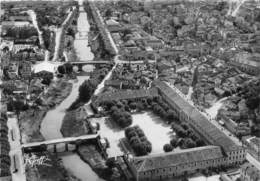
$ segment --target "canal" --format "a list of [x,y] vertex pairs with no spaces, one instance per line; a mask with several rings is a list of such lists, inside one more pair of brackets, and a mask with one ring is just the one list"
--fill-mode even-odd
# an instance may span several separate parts
[[[78,95],[78,88],[83,82],[85,80],[89,78],[88,76],[78,76],[76,81],[72,82],[73,86],[72,90],[69,96],[59,105],[54,109],[49,111],[46,115],[42,122],[41,129],[42,134],[46,140],[54,139],[63,137],[60,131],[62,123],[63,117],[65,116],[66,110],[71,104],[71,103],[75,101]],[[89,46],[88,47],[88,42],[87,35],[90,27],[88,21],[86,12],[84,12],[83,6],[80,6],[80,13],[78,19],[77,27],[78,31],[74,42],[74,46],[76,50],[77,55],[81,61],[93,60],[94,56]],[[81,160],[77,154],[71,153],[72,154],[67,154],[60,156],[63,162],[64,167],[71,172],[75,176],[83,181],[104,181],[103,179],[99,178],[97,174],[92,170],[90,166]],[[94,67],[88,66],[83,68],[83,70],[91,71]],[[98,89],[102,89],[103,88],[99,86]]]

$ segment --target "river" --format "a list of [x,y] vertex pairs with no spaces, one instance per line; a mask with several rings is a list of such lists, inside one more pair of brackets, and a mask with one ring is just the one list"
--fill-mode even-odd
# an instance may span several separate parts
[[[87,76],[77,76],[78,81],[73,81],[73,88],[69,96],[59,105],[54,109],[49,111],[46,115],[42,122],[41,129],[42,134],[46,140],[54,139],[63,137],[60,131],[62,123],[63,117],[65,116],[66,110],[71,104],[71,103],[75,101],[78,95],[78,88],[82,83],[82,82],[90,77]],[[90,166],[81,160],[77,154],[71,153],[72,154],[67,154],[60,156],[63,162],[64,167],[71,172],[75,176],[83,181],[104,181],[103,179],[99,178],[97,174],[92,170]],[[89,30],[89,26],[87,18],[87,14],[83,11],[82,11],[84,7],[80,6],[80,13],[78,19],[78,26],[77,24],[78,31],[74,44],[77,54],[77,55],[81,61],[92,60],[94,56],[91,51],[91,50],[88,46],[87,36],[82,36],[82,34],[86,35]],[[87,67],[90,68],[92,67]]]

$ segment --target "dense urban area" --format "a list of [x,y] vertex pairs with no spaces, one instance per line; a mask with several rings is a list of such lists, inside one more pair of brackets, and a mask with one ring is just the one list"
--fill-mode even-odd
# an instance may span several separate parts
[[5,0],[0,3],[1,7],[0,44],[1,69],[0,96],[0,181],[150,181],[154,180],[171,181],[260,181],[260,1],[256,0],[110,0],[105,1],[87,0],[47,0],[37,1],[29,0],[17,1]]

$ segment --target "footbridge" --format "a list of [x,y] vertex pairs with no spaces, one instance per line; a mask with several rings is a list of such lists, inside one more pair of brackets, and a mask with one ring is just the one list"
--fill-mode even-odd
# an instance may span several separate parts
[[21,145],[22,148],[25,153],[33,152],[48,151],[54,153],[65,152],[69,151],[73,151],[75,150],[78,143],[82,143],[92,141],[96,142],[97,140],[99,143],[100,135],[98,134],[92,134],[90,135],[85,135],[77,137],[71,137],[56,139],[39,142],[28,143]]

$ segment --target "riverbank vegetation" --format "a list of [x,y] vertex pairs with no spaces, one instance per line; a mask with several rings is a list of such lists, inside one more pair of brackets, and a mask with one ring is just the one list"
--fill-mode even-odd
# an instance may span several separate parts
[[59,104],[69,95],[72,89],[72,84],[65,79],[59,79],[56,81],[51,83],[46,93],[42,95],[42,97],[38,99],[34,103],[33,105],[29,107],[26,111],[21,111],[19,118],[19,122],[22,138],[22,142],[24,143],[38,141],[43,141],[44,139],[40,132],[40,129],[41,123],[47,111]]
[[86,125],[86,123],[85,118],[86,114],[84,109],[78,108],[79,109],[68,111],[67,111],[62,121],[62,125],[60,130],[63,136],[63,137],[78,136],[84,135],[89,133],[88,125]]
[[67,170],[64,167],[61,163],[58,157],[47,152],[43,153],[41,153],[37,154],[37,158],[38,157],[44,156],[46,158],[44,164],[42,165],[37,165],[33,167],[32,167],[29,165],[26,166],[26,177],[27,181],[55,181],[81,181],[74,176]]
[[68,109],[69,110],[73,110],[78,108],[83,105],[89,101],[91,97],[94,93],[98,85],[99,85],[106,75],[111,68],[111,66],[105,66],[99,69],[96,68],[91,74],[89,79],[84,81],[82,85],[79,88],[79,94],[78,98],[74,101]]

